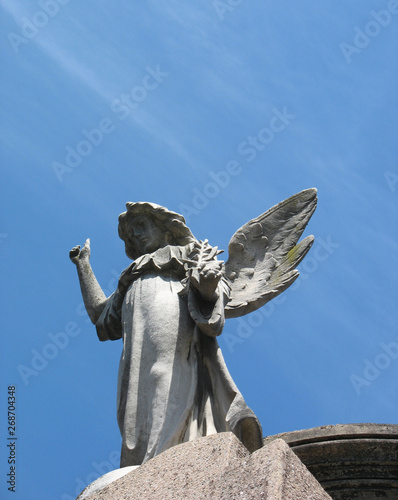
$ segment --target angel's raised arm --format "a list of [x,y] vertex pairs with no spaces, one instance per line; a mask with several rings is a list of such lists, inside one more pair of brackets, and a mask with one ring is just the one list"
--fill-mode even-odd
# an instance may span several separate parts
[[92,322],[96,324],[105,306],[106,300],[107,299],[100,286],[94,274],[90,264],[90,241],[88,238],[81,250],[80,245],[74,247],[69,254],[71,261],[76,265],[83,299],[87,312]]

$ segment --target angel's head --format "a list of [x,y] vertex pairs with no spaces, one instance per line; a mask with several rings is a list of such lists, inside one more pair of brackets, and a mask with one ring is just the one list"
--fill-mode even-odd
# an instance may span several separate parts
[[133,203],[126,203],[127,211],[119,215],[119,225],[118,229],[120,238],[125,242],[125,247],[126,255],[133,260],[144,254],[152,252],[167,245],[185,245],[196,240],[188,227],[186,226],[184,216],[170,211],[166,208],[149,202],[139,202]]

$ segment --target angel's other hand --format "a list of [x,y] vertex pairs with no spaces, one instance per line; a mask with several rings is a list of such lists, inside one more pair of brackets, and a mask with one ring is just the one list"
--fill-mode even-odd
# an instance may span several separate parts
[[221,270],[215,267],[204,267],[199,273],[199,278],[196,283],[196,287],[201,295],[205,300],[212,301],[216,300],[216,292],[218,284],[222,276]]
[[69,253],[69,256],[72,262],[76,265],[77,265],[82,262],[88,262],[90,258],[90,239],[87,239],[82,249],[79,244],[78,246],[73,247]]

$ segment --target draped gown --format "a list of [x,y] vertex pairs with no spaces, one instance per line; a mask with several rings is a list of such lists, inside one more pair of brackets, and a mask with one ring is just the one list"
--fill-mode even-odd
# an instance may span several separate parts
[[191,244],[184,247],[168,246],[139,258],[123,272],[117,291],[109,298],[96,326],[100,341],[123,339],[123,346],[118,375],[117,406],[117,417],[122,439],[121,466],[139,465],[174,445],[218,432],[231,431],[252,451],[262,446],[261,427],[255,415],[248,407],[229,374],[215,337],[221,333],[224,325],[224,309],[228,296],[228,287],[222,279],[218,286],[218,300],[213,304],[204,303],[196,290],[185,291],[182,282],[186,272],[182,260],[187,258],[192,248]]

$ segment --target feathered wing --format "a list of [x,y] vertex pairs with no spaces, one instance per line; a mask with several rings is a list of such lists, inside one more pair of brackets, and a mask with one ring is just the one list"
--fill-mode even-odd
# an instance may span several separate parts
[[231,288],[230,299],[225,308],[225,314],[227,318],[243,316],[259,308],[289,287],[299,275],[296,267],[308,252],[314,240],[314,236],[309,236],[297,243],[302,234],[316,207],[317,199],[317,190],[313,188],[303,191],[279,203],[263,214],[245,224],[233,235],[228,246],[229,256],[228,260],[225,264],[224,275]]

